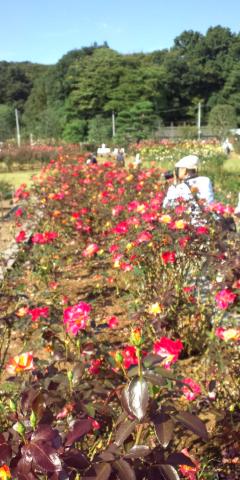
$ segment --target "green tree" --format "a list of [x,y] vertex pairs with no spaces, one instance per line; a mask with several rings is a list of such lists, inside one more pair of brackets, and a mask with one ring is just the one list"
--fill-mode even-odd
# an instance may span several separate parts
[[73,119],[75,120],[70,120],[65,126],[63,132],[63,139],[68,142],[71,143],[77,143],[82,142],[86,139],[87,131],[87,122],[86,120],[78,119]]
[[157,51],[145,54],[141,53],[123,55],[109,48],[107,44],[99,45],[95,42],[90,46],[70,51],[55,64],[50,66],[33,64],[29,62],[0,62],[0,104],[7,105],[13,109],[17,107],[22,114],[22,120],[27,134],[63,136],[67,140],[88,138],[87,123],[92,137],[99,136],[99,121],[95,119],[101,117],[103,122],[109,122],[113,110],[116,114],[118,135],[136,138],[138,130],[141,138],[152,134],[155,128],[155,119],[162,119],[163,123],[196,125],[197,102],[202,101],[203,123],[207,120],[208,112],[217,105],[232,105],[235,109],[240,122],[239,66],[240,50],[240,34],[233,33],[229,28],[215,26],[208,29],[205,35],[193,30],[183,31],[175,40],[172,48]]
[[7,105],[2,105],[1,103],[0,108],[0,141],[4,141],[11,138],[15,135],[15,117],[14,110],[10,107]]
[[237,124],[237,119],[235,109],[230,105],[224,104],[226,105],[217,105],[214,107],[212,109],[209,116],[209,125],[213,132],[217,136],[222,140],[226,137],[230,129],[235,128]]
[[99,145],[103,143],[107,144],[110,139],[111,139],[112,135],[112,128],[111,119],[107,119],[101,115],[96,115],[93,119],[89,120],[88,125],[88,142],[91,143],[95,144],[99,144]]
[[0,103],[5,104],[11,105],[13,108],[17,108],[21,111],[23,111],[24,105],[30,93],[32,87],[32,83],[30,79],[26,74],[22,66],[16,63],[0,62]]
[[154,113],[153,104],[149,101],[146,100],[137,102],[128,110],[122,110],[117,117],[116,124],[116,128],[117,136],[120,140],[125,136],[131,141],[142,139],[146,138],[151,135],[156,128],[157,117]]
[[121,72],[120,61],[121,56],[109,48],[103,47],[95,49],[92,55],[88,56],[84,56],[74,63],[68,74],[67,80],[71,85],[71,90],[67,102],[67,110],[74,113],[76,117],[88,119],[94,118],[97,114],[103,114],[105,106],[109,99],[110,92],[117,86]]
[[[223,89],[221,93],[222,99],[224,101],[232,105],[235,109],[237,114],[238,120],[239,122],[240,120],[240,93],[239,89],[240,83],[240,67],[239,63],[236,63],[229,73],[229,75],[226,81]],[[240,54],[240,48],[239,50],[239,56]]]

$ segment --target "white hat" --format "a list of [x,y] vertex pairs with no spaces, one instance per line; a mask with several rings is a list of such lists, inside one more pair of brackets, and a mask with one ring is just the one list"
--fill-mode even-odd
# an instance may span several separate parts
[[199,157],[195,155],[189,155],[180,159],[175,165],[176,168],[182,168],[193,169],[197,169],[199,162]]

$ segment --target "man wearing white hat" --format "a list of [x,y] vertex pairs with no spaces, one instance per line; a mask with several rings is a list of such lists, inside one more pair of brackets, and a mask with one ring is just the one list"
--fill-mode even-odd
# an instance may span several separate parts
[[195,155],[188,155],[179,160],[175,165],[175,177],[176,181],[175,184],[170,186],[167,192],[167,194],[163,202],[163,208],[174,206],[174,205],[178,198],[182,198],[185,200],[194,200],[193,192],[195,192],[197,197],[200,199],[205,200],[206,203],[210,203],[214,201],[214,195],[213,191],[212,184],[209,178],[204,176],[198,176],[198,172],[199,158]]

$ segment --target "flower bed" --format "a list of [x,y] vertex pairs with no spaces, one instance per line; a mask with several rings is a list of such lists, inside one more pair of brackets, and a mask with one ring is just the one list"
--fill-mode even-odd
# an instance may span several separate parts
[[200,160],[200,164],[199,169],[200,175],[206,175],[210,177],[213,183],[217,199],[221,201],[236,203],[240,187],[240,182],[238,172],[231,172],[226,170],[224,164],[227,158],[223,151],[221,144],[216,140],[208,140],[199,141],[195,140],[176,141],[166,140],[162,140],[158,142],[154,141],[143,141],[136,145],[131,145],[129,149],[133,152],[138,151],[145,166],[157,166],[166,170],[173,170],[176,162],[185,155],[194,154],[198,156]]
[[[110,480],[119,479],[232,479],[239,466],[238,448],[239,420],[239,299],[240,277],[239,236],[224,231],[216,215],[231,216],[232,207],[217,204],[208,209],[202,204],[201,224],[193,224],[189,207],[181,201],[172,211],[162,211],[165,188],[159,168],[119,170],[111,163],[86,166],[82,157],[75,157],[71,152],[54,159],[42,171],[30,195],[26,188],[17,189],[17,198],[28,198],[29,207],[15,216],[19,232],[15,239],[21,247],[15,267],[4,280],[1,299],[1,341],[0,358],[2,374],[1,388],[0,478],[18,478],[22,479],[55,478]],[[36,231],[29,238],[22,226],[37,213],[41,213]]]
[[159,166],[168,164],[173,166],[179,159],[185,155],[194,154],[200,157],[203,163],[210,163],[217,157],[227,158],[223,154],[223,150],[218,140],[203,140],[199,141],[195,140],[173,141],[164,139],[158,142],[154,141],[145,141],[141,142],[137,145],[133,145],[131,148],[135,150],[136,149],[140,152],[144,159],[150,162],[153,161],[159,163]]

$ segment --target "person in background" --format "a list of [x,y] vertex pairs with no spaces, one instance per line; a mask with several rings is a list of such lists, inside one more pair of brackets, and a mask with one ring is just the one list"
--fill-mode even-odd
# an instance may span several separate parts
[[142,162],[141,158],[140,153],[136,153],[134,161],[134,165],[137,167],[141,167],[140,166]]
[[96,164],[98,163],[97,160],[96,156],[92,153],[91,153],[89,157],[87,159],[86,164],[89,165]]
[[238,203],[235,209],[235,213],[234,211],[235,214],[240,216],[240,192],[238,195]]
[[211,181],[208,177],[198,175],[199,158],[195,155],[188,155],[179,160],[175,165],[174,184],[169,187],[166,195],[163,202],[163,208],[174,207],[174,206],[178,198],[182,198],[185,200],[194,200],[194,194],[196,194],[197,198],[204,200],[209,204],[214,201],[214,196],[213,189]]
[[119,149],[116,156],[116,160],[117,166],[125,166],[124,150],[123,149]]
[[229,155],[233,150],[233,146],[231,142],[230,142],[228,138],[227,137],[223,143],[222,142],[222,147],[225,154]]

